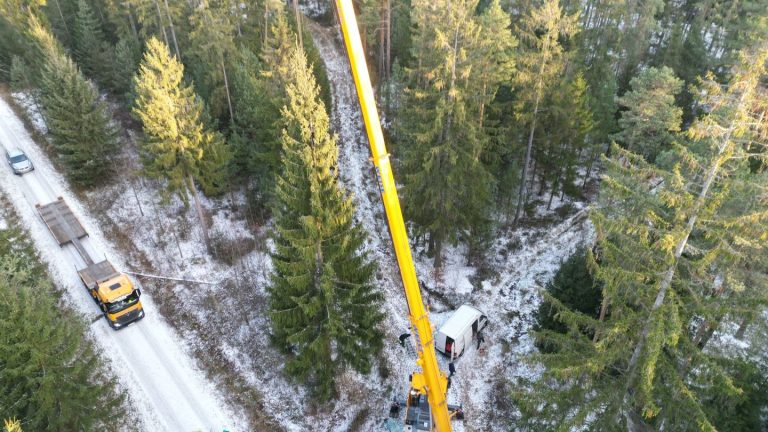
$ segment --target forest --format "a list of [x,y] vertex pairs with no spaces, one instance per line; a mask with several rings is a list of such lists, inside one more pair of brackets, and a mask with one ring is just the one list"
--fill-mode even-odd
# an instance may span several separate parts
[[[505,271],[498,243],[528,230],[549,231],[575,215],[585,214],[594,236],[565,258],[536,292],[529,336],[534,347],[518,361],[538,371],[522,377],[502,372],[490,408],[476,411],[490,419],[467,424],[466,430],[576,430],[755,431],[768,429],[768,39],[768,0],[355,0],[358,19],[410,238],[432,298],[446,297],[445,306],[469,299],[451,291],[447,277],[458,256],[481,288]],[[393,311],[404,303],[381,285],[393,268],[371,244],[385,222],[379,213],[364,213],[350,180],[347,168],[342,100],[317,35],[323,29],[336,32],[337,14],[330,0],[0,0],[0,78],[3,95],[22,95],[43,122],[45,150],[77,195],[92,198],[102,191],[150,181],[161,212],[190,209],[206,258],[236,272],[237,302],[268,328],[269,358],[279,363],[280,377],[307,394],[300,408],[330,406],[355,395],[340,377],[353,373],[355,382],[391,386]],[[77,368],[97,355],[80,320],[70,329],[51,324],[58,295],[30,244],[19,252],[9,248],[20,231],[0,228],[0,414],[8,430],[123,430],[127,408],[109,372]],[[56,381],[29,381],[36,369],[23,368],[27,345],[42,337],[51,338],[73,367],[55,369]],[[254,239],[253,243],[223,242],[213,208],[227,200]],[[263,279],[240,276],[239,267],[254,248],[267,256]],[[78,410],[50,406],[50,397],[75,401],[93,398],[100,403],[72,418],[62,415]],[[268,413],[248,414],[249,430],[275,427]],[[183,249],[171,228],[157,241]],[[27,293],[39,285],[52,293],[48,300]],[[512,363],[510,350],[499,350],[498,363]],[[373,200],[379,206],[375,178],[367,179]],[[78,391],[56,385],[59,381],[84,383]],[[31,329],[31,322],[46,329],[44,336]],[[523,246],[505,247],[504,258]],[[260,411],[236,398],[246,411]]]

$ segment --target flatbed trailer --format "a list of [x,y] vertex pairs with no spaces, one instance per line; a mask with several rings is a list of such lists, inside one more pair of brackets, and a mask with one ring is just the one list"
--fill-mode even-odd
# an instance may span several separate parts
[[99,306],[111,326],[116,329],[122,328],[144,317],[144,312],[140,300],[140,290],[135,289],[130,279],[124,274],[116,270],[114,266],[107,260],[96,262],[87,252],[80,240],[88,235],[80,222],[65,202],[61,196],[56,201],[43,205],[37,203],[36,207],[43,221],[59,245],[63,247],[71,243],[85,263],[85,267],[77,271],[82,282],[88,290],[94,300]]

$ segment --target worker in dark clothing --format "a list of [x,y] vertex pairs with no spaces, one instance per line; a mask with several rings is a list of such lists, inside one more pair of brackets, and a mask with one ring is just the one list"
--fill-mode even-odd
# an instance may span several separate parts
[[484,341],[484,338],[482,332],[478,332],[477,337],[477,349],[480,349],[481,343],[485,342]]
[[455,373],[455,366],[453,362],[451,361],[448,366],[449,370],[449,378],[453,376]]
[[401,345],[401,346],[405,347],[405,340],[412,335],[409,334],[411,333],[404,333],[399,336],[399,341]]

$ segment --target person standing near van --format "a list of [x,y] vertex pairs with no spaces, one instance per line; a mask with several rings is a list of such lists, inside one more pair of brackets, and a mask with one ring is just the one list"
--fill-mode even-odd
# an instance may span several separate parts
[[455,366],[453,362],[454,361],[450,361],[448,366],[449,368],[449,380],[455,373]]
[[477,349],[479,350],[481,345],[484,341],[484,339],[482,331],[479,331],[477,335]]

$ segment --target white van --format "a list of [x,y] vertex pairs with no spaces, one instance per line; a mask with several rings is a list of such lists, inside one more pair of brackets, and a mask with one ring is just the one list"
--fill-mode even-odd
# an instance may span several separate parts
[[453,359],[463,354],[466,348],[470,346],[477,333],[484,329],[488,322],[487,318],[484,313],[472,306],[468,305],[461,305],[454,313],[441,327],[437,333],[435,339],[435,345],[437,350]]

